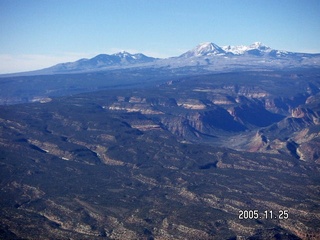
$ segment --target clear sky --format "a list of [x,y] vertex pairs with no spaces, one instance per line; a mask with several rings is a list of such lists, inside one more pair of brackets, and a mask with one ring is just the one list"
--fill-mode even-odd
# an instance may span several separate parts
[[101,53],[111,54],[124,50],[133,53],[141,52],[147,55],[155,57],[166,57],[177,56],[203,42],[212,42],[220,46],[229,45],[248,45],[254,42],[259,41],[275,49],[302,52],[320,53],[320,0],[181,0],[0,0],[0,73],[14,72],[39,69],[53,65],[60,62],[74,61],[84,57],[89,58]]

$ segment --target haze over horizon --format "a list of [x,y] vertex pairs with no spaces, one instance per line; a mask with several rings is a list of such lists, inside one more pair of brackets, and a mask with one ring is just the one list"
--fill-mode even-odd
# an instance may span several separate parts
[[220,46],[229,45],[248,45],[258,41],[272,48],[282,50],[297,52],[320,53],[320,45],[318,41],[320,34],[320,2],[316,0],[300,1],[230,1],[199,1],[187,2],[179,0],[175,1],[148,1],[144,0],[134,1],[98,1],[72,0],[64,2],[46,1],[12,1],[0,0],[0,34],[0,74],[34,70],[52,66],[57,63],[73,61],[83,58],[90,58],[101,53],[112,54],[124,50],[131,53],[136,53],[140,52],[149,56],[162,58],[175,56],[179,55],[204,42],[212,42]]

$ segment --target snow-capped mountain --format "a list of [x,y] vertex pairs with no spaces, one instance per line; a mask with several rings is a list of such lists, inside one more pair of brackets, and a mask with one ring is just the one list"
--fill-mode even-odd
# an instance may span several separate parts
[[264,45],[260,42],[256,42],[248,46],[241,45],[239,46],[233,46],[227,45],[229,46],[223,46],[222,48],[225,52],[234,54],[235,55],[239,55],[247,53],[264,52],[264,53],[269,52],[272,50],[270,47]]
[[176,69],[183,68],[189,68],[190,73],[208,72],[206,71],[217,72],[245,70],[264,70],[309,67],[320,67],[320,54],[297,53],[273,49],[265,45],[260,42],[256,42],[247,46],[242,45],[238,46],[225,46],[221,47],[213,43],[207,42],[201,44],[177,57],[161,60],[162,65],[169,66]]
[[135,64],[148,63],[156,60],[156,58],[150,57],[140,53],[135,54],[131,54],[127,52],[123,51],[123,52],[116,53],[111,55],[105,54],[100,54],[90,59],[81,59],[77,61],[58,64],[52,67],[43,70],[49,70],[53,72],[83,71],[98,70],[108,67],[119,67],[131,65]]
[[193,49],[181,55],[180,56],[180,57],[185,58],[193,57],[206,56],[222,55],[226,54],[226,53],[222,48],[215,44],[210,42],[206,42],[199,45]]
[[221,47],[215,44],[210,42],[208,42],[200,44],[193,49],[179,56],[183,58],[196,57],[209,56],[240,55],[248,54],[260,56],[269,53],[273,50],[269,47],[264,45],[260,42],[256,42],[248,46],[241,45],[239,46],[229,46],[231,45]]
[[[263,57],[265,61],[269,59],[271,61],[277,59],[281,59],[286,58],[286,60],[298,60],[300,61],[304,59],[309,58],[320,57],[319,53],[317,54],[299,53],[273,49],[265,45],[260,42],[255,42],[252,44],[247,46],[243,45],[235,46],[229,46],[231,45],[221,47],[215,44],[210,42],[206,42],[198,45],[193,49],[186,52],[179,56],[179,58],[186,59],[191,58],[195,58],[199,59],[203,57],[205,58],[207,62],[211,59],[219,59],[219,57],[227,57],[232,59],[233,55],[235,57]],[[317,60],[316,64],[320,63]],[[245,60],[244,58],[241,60]]]
[[248,46],[243,45],[235,46],[229,46],[231,45],[221,47],[215,44],[210,42],[206,42],[198,45],[193,49],[186,52],[179,56],[179,58],[191,58],[198,57],[229,56],[229,57],[234,55],[237,56],[243,55],[254,56],[262,56],[279,57],[283,57],[288,55],[292,55],[293,53],[285,51],[275,50],[265,45],[260,42],[255,42]]
[[125,51],[123,51],[112,55],[110,56],[115,56],[119,58],[119,60],[120,58],[122,63],[137,63],[150,62],[155,60],[157,58],[149,57],[141,53],[131,54]]
[[292,53],[285,51],[275,50],[265,45],[260,42],[255,42],[248,46],[243,45],[235,46],[229,46],[231,45],[221,47],[213,43],[207,42],[199,45],[193,49],[188,51],[179,57],[186,58],[195,57],[212,56],[216,56],[247,55],[260,56],[269,55],[275,57],[285,56]]

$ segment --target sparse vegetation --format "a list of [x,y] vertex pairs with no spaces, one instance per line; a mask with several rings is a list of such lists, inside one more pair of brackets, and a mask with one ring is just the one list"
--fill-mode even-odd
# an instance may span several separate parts
[[[290,79],[290,72],[250,72],[183,77],[155,87],[113,89],[55,98],[45,103],[31,103],[0,107],[1,134],[0,143],[0,195],[0,235],[2,239],[36,238],[47,239],[149,239],[234,239],[238,236],[249,238],[284,238],[290,235],[290,239],[319,238],[320,204],[319,174],[320,168],[318,159],[303,161],[286,150],[286,142],[295,141],[296,148],[320,138],[317,134],[319,114],[313,105],[305,104],[307,98],[318,93],[309,93],[305,90],[310,82],[319,90],[320,82],[316,72],[302,72],[300,78]],[[295,131],[287,131],[285,123],[291,113],[291,109],[299,106],[312,109],[315,122],[302,122]],[[262,215],[260,219],[238,220],[238,210],[255,210],[260,212],[285,210],[289,212],[289,220],[267,219]],[[309,148],[305,147],[295,153],[308,155]],[[284,132],[287,138],[277,139],[277,135]],[[308,133],[301,138],[302,131]],[[248,113],[253,114],[249,120]],[[101,74],[101,82],[105,80]]]

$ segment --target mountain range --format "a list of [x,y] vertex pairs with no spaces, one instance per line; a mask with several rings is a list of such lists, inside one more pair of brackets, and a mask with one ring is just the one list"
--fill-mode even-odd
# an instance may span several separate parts
[[150,57],[140,53],[132,54],[125,51],[113,54],[100,54],[90,59],[83,58],[74,62],[61,63],[44,69],[33,71],[20,73],[1,75],[4,76],[21,76],[75,73],[80,73],[102,71],[127,68],[154,68],[152,69],[163,68],[173,69],[182,68],[193,68],[192,71],[199,69],[201,71],[206,70],[211,72],[220,71],[227,71],[242,70],[250,68],[263,69],[275,68],[280,69],[302,67],[320,67],[320,53],[315,54],[291,52],[273,49],[265,45],[260,42],[256,42],[248,46],[241,45],[239,46],[223,46],[221,47],[216,44],[209,42],[205,42],[184,53],[179,56],[162,59]]
[[98,70],[102,68],[120,66],[124,66],[152,62],[156,60],[156,58],[150,57],[140,53],[135,54],[131,54],[127,52],[123,51],[115,54],[110,55],[104,54],[100,54],[90,59],[81,59],[75,62],[61,63],[47,69],[48,70],[52,70],[53,72],[76,71]]

